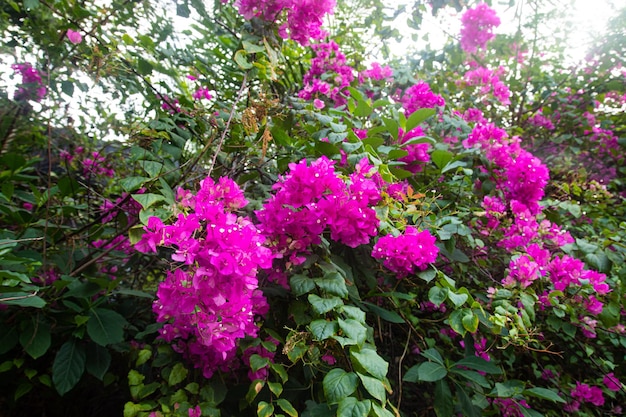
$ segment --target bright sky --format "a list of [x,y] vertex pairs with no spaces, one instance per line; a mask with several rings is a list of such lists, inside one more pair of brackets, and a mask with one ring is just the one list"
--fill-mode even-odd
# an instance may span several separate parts
[[[613,11],[624,5],[618,0],[557,0],[557,3],[564,3],[563,10],[571,13],[572,28],[578,28],[572,32],[568,46],[574,62],[578,61],[583,58],[593,33],[600,33],[605,29],[607,20],[612,16]],[[447,39],[448,35],[458,38],[461,26],[460,20],[463,12],[458,13],[453,8],[441,9],[437,18],[433,17],[430,13],[425,13],[421,33],[429,33],[428,42],[432,49],[437,49],[443,45]],[[495,33],[512,33],[516,30],[515,8],[508,8],[508,0],[493,0],[493,7],[497,12],[502,22],[501,26],[496,29]],[[425,45],[423,39],[417,42],[411,41],[410,36],[406,36],[406,40],[392,49],[400,53],[406,53],[407,48],[413,48],[422,49]],[[401,34],[414,33],[412,29],[405,26],[402,17],[396,22],[400,27]],[[524,14],[530,13],[526,0],[515,0],[516,6],[522,5]],[[398,0],[387,0],[396,5]]]

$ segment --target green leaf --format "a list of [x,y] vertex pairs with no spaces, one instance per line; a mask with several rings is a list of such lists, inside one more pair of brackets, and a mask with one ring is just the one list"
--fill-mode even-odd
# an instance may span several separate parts
[[418,380],[422,381],[431,382],[437,381],[443,379],[448,373],[445,367],[440,364],[432,362],[423,362],[418,368],[417,372],[418,376]]
[[261,356],[257,354],[254,354],[250,356],[250,368],[255,372],[259,370],[268,366],[270,362],[269,358]]
[[70,81],[66,80],[61,82],[61,88],[62,92],[71,97],[73,96],[74,90],[74,83]]
[[338,319],[339,328],[342,330],[345,336],[355,341],[357,345],[362,345],[365,341],[367,334],[367,328],[363,324],[356,320],[350,318],[345,320],[341,319]]
[[173,367],[171,371],[168,376],[168,382],[169,386],[174,386],[182,382],[188,375],[188,371],[182,363],[178,362]]
[[480,357],[475,356],[471,356],[462,359],[454,364],[455,367],[460,367],[460,366],[472,369],[490,374],[501,374],[502,370],[490,362]]
[[532,409],[526,408],[522,406],[521,406],[518,408],[521,413],[522,413],[523,417],[544,417],[544,415]]
[[274,412],[274,408],[273,404],[265,402],[266,401],[260,401],[257,406],[257,416],[260,417],[270,417]]
[[386,400],[386,390],[384,384],[379,379],[368,376],[357,372],[363,386],[367,391],[370,395],[384,404]]
[[558,395],[558,393],[553,390],[539,387],[534,387],[536,388],[532,388],[524,390],[522,394],[526,396],[532,396],[547,400],[548,400],[560,403],[566,403],[566,401]]
[[32,10],[36,9],[40,4],[40,0],[24,0],[23,5],[25,10],[29,11]]
[[165,198],[163,195],[151,193],[146,193],[144,194],[133,194],[132,197],[135,200],[145,209],[149,208],[156,203],[165,200]]
[[449,298],[456,307],[460,307],[462,305],[467,301],[468,297],[468,295],[463,293],[456,293],[452,291],[448,291],[447,297]]
[[111,360],[111,355],[107,349],[94,343],[90,343],[87,347],[86,356],[86,368],[87,372],[102,381],[110,366]]
[[431,153],[431,159],[436,166],[441,170],[445,167],[452,158],[453,154],[449,151],[437,149]]
[[34,385],[28,382],[23,382],[25,383],[20,383],[16,389],[14,395],[14,401],[16,401],[23,396],[29,392],[30,392]]
[[467,370],[466,369],[452,368],[450,372],[461,376],[468,380],[476,383],[481,386],[485,388],[491,388],[491,385],[484,376],[475,371]]
[[364,302],[368,309],[382,319],[389,322],[398,324],[405,323],[405,321],[400,315],[395,312],[387,310],[369,302]]
[[246,70],[253,68],[253,64],[248,61],[246,51],[242,49],[237,51],[234,56],[234,59],[237,64],[241,69]]
[[314,338],[319,341],[325,340],[337,333],[339,327],[337,321],[330,321],[322,319],[310,322],[309,329]]
[[159,162],[147,160],[141,160],[140,163],[143,169],[150,177],[151,178],[155,178],[159,176],[163,171],[164,164]]
[[418,369],[420,365],[419,364],[413,366],[407,370],[407,371],[403,376],[402,380],[408,382],[416,382],[419,380],[418,373]]
[[18,333],[16,326],[9,326],[4,323],[0,323],[0,355],[5,353],[9,351],[15,347],[18,343],[19,338]]
[[290,277],[290,286],[292,291],[294,295],[299,296],[311,292],[315,287],[315,282],[310,278],[304,275],[297,274]]
[[435,109],[431,108],[423,108],[418,110],[417,110],[411,114],[407,120],[406,125],[406,132],[409,132],[423,122],[435,114]]
[[445,364],[444,363],[443,359],[438,351],[434,348],[431,348],[419,354],[430,360],[443,366]]
[[482,415],[481,410],[477,406],[473,404],[470,398],[463,388],[457,384],[456,392],[459,399],[461,405],[462,415],[465,417],[481,417]]
[[435,287],[431,287],[428,294],[428,298],[430,302],[431,302],[437,306],[439,306],[445,301],[448,296],[448,289],[439,287],[437,286],[433,286]]
[[137,72],[142,75],[148,75],[152,72],[154,67],[152,63],[149,62],[145,59],[140,57],[137,61]]
[[452,417],[454,410],[454,403],[452,398],[452,394],[448,385],[444,380],[439,380],[435,382],[435,388],[434,409],[437,417]]
[[116,312],[109,309],[99,308],[95,308],[89,311],[90,320],[87,323],[87,332],[93,341],[102,346],[122,342],[124,338],[124,327],[127,323],[123,316]]
[[267,384],[270,390],[274,395],[278,397],[282,394],[283,390],[283,385],[279,382],[271,382],[269,380]]
[[63,344],[56,355],[52,368],[52,379],[58,394],[63,395],[71,390],[78,382],[82,376],[85,370],[86,354],[83,346],[78,344],[75,339],[71,339]]
[[149,180],[149,178],[140,176],[134,176],[121,179],[120,182],[121,187],[127,192],[131,192],[135,191],[141,187],[145,182]]
[[342,400],[339,404],[337,412],[337,417],[363,417],[368,416],[371,409],[371,401],[369,400],[360,401],[353,397],[349,397]]
[[336,413],[328,404],[324,403],[319,404],[312,400],[306,400],[305,405],[306,403],[306,408],[302,414],[302,417],[336,417]]
[[374,349],[364,348],[360,350],[352,349],[351,348],[350,355],[354,363],[360,367],[365,372],[382,381],[387,375],[389,365]]
[[278,398],[276,402],[279,407],[286,413],[291,417],[298,417],[298,412],[288,400],[282,398]]
[[20,335],[20,343],[26,352],[34,359],[36,359],[44,355],[48,350],[51,344],[50,326],[41,321],[34,315],[27,323]]
[[[471,333],[475,333],[477,331],[479,322],[479,318],[470,310],[466,310],[465,314],[463,316],[462,320],[463,326],[467,331]],[[464,295],[466,294],[461,294]]]
[[34,293],[18,292],[12,292],[8,293],[4,293],[0,295],[0,305],[12,305],[21,307],[25,307],[42,308],[46,305],[45,301]]
[[493,395],[494,393],[499,397],[506,398],[510,398],[514,396],[522,393],[525,389],[525,382],[518,380],[510,380],[502,383],[497,383],[492,393]]
[[462,320],[464,316],[463,310],[456,310],[451,313],[448,319],[448,322],[451,328],[457,333],[463,337],[467,331],[464,326]]
[[372,409],[374,412],[374,416],[379,417],[395,417],[395,414],[381,407],[375,403],[372,403]]
[[327,401],[330,405],[338,403],[356,391],[358,383],[358,376],[352,372],[348,373],[340,368],[334,368],[324,377],[323,384],[323,389]]
[[321,289],[331,294],[344,298],[348,297],[348,291],[346,285],[345,280],[342,275],[337,272],[331,272],[326,274],[325,274],[323,278],[318,278],[314,279],[315,284]]
[[420,278],[427,282],[427,283],[432,281],[436,276],[437,272],[434,268],[430,268],[417,274]]
[[333,296],[326,298],[322,298],[315,294],[308,294],[308,300],[312,307],[314,311],[320,314],[324,314],[343,304],[343,302],[340,298]]

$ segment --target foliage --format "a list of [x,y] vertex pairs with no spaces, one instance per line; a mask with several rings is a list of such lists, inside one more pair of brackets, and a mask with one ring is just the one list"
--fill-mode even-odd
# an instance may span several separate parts
[[[559,43],[542,40],[540,26],[551,23],[534,1],[531,16],[518,16],[520,31],[512,36],[491,33],[500,20],[486,3],[465,10],[463,41],[394,62],[371,62],[377,41],[399,36],[389,22],[402,13],[376,0],[324,1],[313,13],[300,1],[126,1],[90,2],[27,0],[2,2],[0,23],[4,36],[0,52],[9,66],[0,91],[0,366],[3,407],[8,415],[242,416],[536,416],[621,414],[626,392],[624,305],[626,246],[624,137],[625,74],[619,40],[624,30],[623,9],[581,65],[564,67]],[[416,1],[410,21],[418,26],[426,5]],[[465,3],[429,1],[434,13]]]

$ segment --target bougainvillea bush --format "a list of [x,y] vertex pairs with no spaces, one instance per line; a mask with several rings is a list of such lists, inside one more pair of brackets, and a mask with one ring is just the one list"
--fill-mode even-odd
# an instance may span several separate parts
[[456,10],[459,30],[443,48],[390,58],[381,44],[399,35],[392,22],[405,12],[377,0],[284,0],[93,2],[27,0],[2,3],[3,67],[0,114],[0,376],[2,415],[185,416],[499,416],[622,415],[626,396],[625,352],[626,212],[624,10],[620,11],[580,64],[566,65],[562,39],[540,37],[554,22],[546,12],[549,2],[533,1],[528,15],[517,14],[519,30],[513,35],[498,32],[503,20],[489,2],[416,2],[409,25],[417,26],[423,14]]

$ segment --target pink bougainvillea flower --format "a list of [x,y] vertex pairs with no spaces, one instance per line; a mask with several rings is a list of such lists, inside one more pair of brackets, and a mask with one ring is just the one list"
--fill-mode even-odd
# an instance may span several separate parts
[[412,226],[407,226],[404,233],[396,237],[389,235],[380,238],[374,247],[372,252],[372,256],[377,259],[383,259],[385,266],[390,270],[398,274],[398,278],[402,278],[419,270],[424,270],[428,265],[436,260],[439,250],[435,243],[435,237],[431,235],[428,230],[418,231],[418,229]]
[[82,36],[80,32],[72,30],[73,29],[68,29],[66,35],[70,42],[74,44],[80,44],[82,41]]
[[613,372],[610,373],[609,373],[603,378],[603,382],[607,389],[611,391],[615,391],[616,392],[621,390],[621,382],[615,376]]
[[468,53],[472,53],[476,52],[477,48],[485,48],[486,44],[496,36],[493,32],[493,28],[499,26],[501,22],[495,11],[489,7],[486,3],[480,3],[475,8],[467,10],[462,17],[461,42],[461,46],[464,51]]

